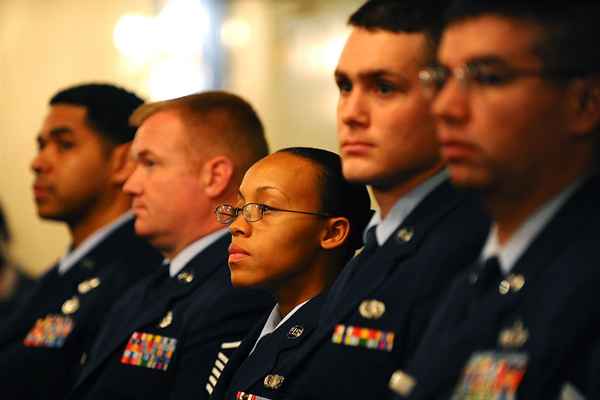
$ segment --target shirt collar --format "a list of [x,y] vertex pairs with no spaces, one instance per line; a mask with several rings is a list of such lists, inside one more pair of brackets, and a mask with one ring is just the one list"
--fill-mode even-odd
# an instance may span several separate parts
[[59,275],[63,275],[67,272],[85,256],[109,235],[117,229],[133,218],[133,212],[128,211],[109,224],[99,229],[82,242],[74,249],[61,258],[58,269]]
[[508,275],[521,255],[524,253],[527,248],[574,192],[578,188],[582,185],[584,178],[580,178],[568,186],[556,196],[544,204],[527,219],[504,245],[500,245],[497,233],[497,226],[494,224],[491,229],[486,242],[483,248],[480,258],[483,261],[493,256],[497,256],[503,273]]
[[288,319],[310,300],[310,299],[301,303],[296,306],[283,318],[282,318],[280,313],[279,304],[276,304],[272,310],[265,324],[262,329],[260,334],[253,347],[250,353],[251,355],[260,340],[263,337],[273,332],[286,322]]
[[427,195],[448,178],[448,172],[444,170],[430,178],[399,199],[394,205],[386,217],[382,221],[379,210],[374,214],[364,232],[363,239],[366,240],[366,233],[372,226],[376,226],[375,232],[377,240],[379,246],[383,245],[396,229],[403,223],[406,218]]
[[203,237],[190,244],[181,251],[171,260],[165,259],[164,263],[170,263],[169,272],[170,277],[174,277],[187,265],[189,261],[223,236],[228,233],[228,228],[223,228]]

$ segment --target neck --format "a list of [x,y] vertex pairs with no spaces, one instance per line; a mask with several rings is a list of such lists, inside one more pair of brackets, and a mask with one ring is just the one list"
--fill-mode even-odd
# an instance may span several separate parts
[[279,306],[279,310],[282,318],[286,316],[293,309],[300,304],[316,296],[332,284],[340,270],[332,267],[337,264],[333,262],[332,257],[323,257],[315,263],[312,267],[304,268],[302,273],[296,276],[287,279],[279,285],[273,291]]
[[176,243],[161,247],[159,244],[153,243],[159,250],[165,258],[172,260],[181,252],[193,243],[215,232],[224,228],[225,226],[215,221],[209,220],[207,224],[201,225],[200,221],[195,226],[189,225],[189,232],[178,232],[179,237]]
[[76,247],[95,232],[99,229],[111,223],[124,213],[130,209],[130,198],[124,194],[120,193],[117,196],[113,197],[111,201],[104,207],[100,205],[83,218],[78,218],[77,221],[69,222],[68,225],[73,246]]
[[392,186],[372,186],[373,194],[379,206],[381,218],[385,218],[398,200],[435,175],[443,170],[444,166],[441,162],[439,162],[431,168],[419,174],[404,178],[398,183]]
[[497,227],[498,240],[501,245],[507,243],[520,227],[536,212],[545,204],[558,195],[578,178],[578,176],[555,176],[543,182],[530,183],[525,187],[508,191],[499,190],[483,194],[484,201]]

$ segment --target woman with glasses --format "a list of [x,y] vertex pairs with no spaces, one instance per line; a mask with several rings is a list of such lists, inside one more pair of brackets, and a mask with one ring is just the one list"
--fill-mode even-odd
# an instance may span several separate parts
[[223,372],[217,370],[220,379],[212,399],[268,399],[285,398],[286,388],[292,377],[286,376],[285,363],[294,356],[294,350],[309,338],[318,322],[321,306],[326,296],[323,291],[331,285],[342,268],[362,244],[362,234],[371,216],[370,201],[366,187],[344,181],[339,156],[331,152],[313,148],[287,148],[264,158],[248,170],[240,186],[238,203],[234,205],[223,204],[215,210],[219,221],[230,226],[232,242],[229,248],[229,263],[233,285],[240,287],[261,287],[270,291],[277,300],[277,305],[246,338]]

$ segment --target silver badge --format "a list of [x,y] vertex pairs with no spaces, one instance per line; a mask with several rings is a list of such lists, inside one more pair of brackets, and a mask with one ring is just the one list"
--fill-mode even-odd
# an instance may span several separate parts
[[362,317],[369,319],[377,319],[381,317],[385,312],[386,308],[384,303],[380,301],[376,300],[364,300],[359,307],[359,312]]

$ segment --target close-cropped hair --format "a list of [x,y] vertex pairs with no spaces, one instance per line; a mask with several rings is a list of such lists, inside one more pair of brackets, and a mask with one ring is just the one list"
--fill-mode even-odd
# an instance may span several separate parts
[[480,17],[486,15],[492,15],[519,20],[537,25],[542,31],[542,36],[533,50],[540,58],[546,71],[558,73],[554,76],[574,77],[587,75],[600,72],[600,50],[597,45],[597,40],[600,35],[600,3],[587,0],[575,0],[567,1],[549,0],[541,2],[535,1],[503,0],[456,0],[448,7],[444,20],[445,27],[472,18]]
[[434,57],[440,35],[446,1],[436,0],[369,0],[351,15],[348,21],[349,26],[373,30],[381,30],[396,33],[423,33],[427,39],[431,57]]
[[224,151],[235,158],[238,163],[239,170],[237,176],[240,179],[246,169],[260,159],[269,154],[269,148],[265,135],[263,125],[257,113],[249,102],[237,95],[223,91],[207,91],[174,99],[144,104],[133,113],[130,120],[133,125],[139,127],[147,119],[158,112],[171,111],[178,113],[185,126],[189,128],[190,134],[189,140],[192,144],[196,142],[193,133],[195,128],[210,126],[214,131],[214,135],[209,138],[198,138],[196,148],[206,148],[208,143],[218,146],[220,151]]
[[49,102],[50,106],[65,104],[86,107],[86,124],[110,143],[116,145],[129,142],[134,138],[136,128],[129,124],[129,119],[134,110],[143,104],[143,99],[123,88],[110,84],[93,83],[74,86],[61,90],[52,97]]
[[316,166],[319,172],[318,176],[320,199],[320,212],[339,217],[346,217],[350,223],[350,234],[347,242],[348,254],[350,258],[363,244],[362,234],[374,212],[370,209],[370,198],[365,185],[348,182],[344,177],[342,170],[342,164],[340,156],[332,152],[322,149],[306,147],[293,147],[280,150],[277,153],[287,153],[309,161]]

